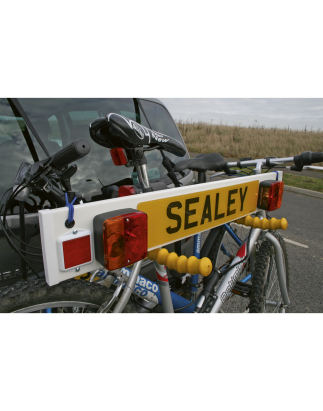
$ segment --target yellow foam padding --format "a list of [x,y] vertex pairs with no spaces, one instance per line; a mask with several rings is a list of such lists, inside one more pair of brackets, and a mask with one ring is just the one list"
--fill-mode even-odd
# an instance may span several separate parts
[[169,253],[167,249],[156,249],[149,252],[148,255],[149,259],[156,261],[160,264],[165,265],[169,268],[177,271],[182,274],[187,273],[192,275],[196,274],[200,274],[204,276],[208,276],[212,270],[212,264],[209,258],[205,257],[201,259],[197,259],[194,255],[188,258],[183,255],[179,257],[175,252]]
[[246,216],[246,217],[239,219],[235,221],[237,224],[241,224],[255,228],[260,228],[264,230],[270,229],[271,230],[275,230],[279,229],[286,230],[288,226],[288,221],[284,218],[280,219],[272,218],[269,220],[265,218],[261,220],[257,217],[253,218],[250,216]]

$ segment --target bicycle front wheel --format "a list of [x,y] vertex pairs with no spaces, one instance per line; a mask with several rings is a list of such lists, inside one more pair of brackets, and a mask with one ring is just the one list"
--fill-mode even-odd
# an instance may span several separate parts
[[[286,311],[283,308],[283,301],[279,285],[274,248],[270,242],[264,241],[261,245],[257,254],[255,269],[252,279],[252,285],[249,309],[251,313],[282,313]],[[276,233],[275,236],[278,240],[282,248],[286,274],[287,291],[289,291],[289,269],[287,249],[284,241],[281,235]]]
[[[29,313],[44,312],[44,310],[49,309],[54,313],[86,313],[97,312],[102,303],[112,298],[114,291],[98,284],[80,280],[71,279],[50,287],[45,280],[27,281],[20,281],[10,287],[4,287],[0,289],[0,312],[5,313],[17,312],[20,313]],[[123,312],[137,312],[136,308],[130,300]]]

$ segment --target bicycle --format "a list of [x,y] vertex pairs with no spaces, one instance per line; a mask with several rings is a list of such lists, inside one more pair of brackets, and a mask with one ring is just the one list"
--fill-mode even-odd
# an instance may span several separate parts
[[[99,280],[104,286],[92,281],[103,272],[97,269],[89,273],[91,277],[89,282],[70,279],[50,287],[41,279],[27,283],[20,283],[10,289],[1,290],[2,297],[0,310],[33,311],[48,309],[78,312],[90,311],[107,312],[113,308],[113,312],[134,312],[138,310],[138,301],[131,296],[135,291],[143,300],[143,310],[153,310],[161,304],[164,312],[213,312],[220,311],[224,301],[234,294],[249,294],[258,298],[258,310],[262,303],[263,297],[259,291],[264,288],[259,279],[258,293],[241,285],[247,283],[249,274],[235,288],[237,276],[247,264],[255,265],[259,278],[262,267],[273,267],[272,248],[268,241],[274,246],[277,260],[277,271],[283,302],[280,301],[274,306],[283,312],[289,301],[284,266],[284,251],[278,240],[269,232],[265,234],[258,228],[252,228],[244,243],[244,254],[239,253],[220,270],[215,268],[211,274],[210,265],[205,259],[206,267],[196,267],[196,261],[200,248],[200,234],[195,236],[195,254],[194,266],[191,270],[192,281],[177,290],[186,292],[189,287],[193,297],[192,301],[170,290],[165,267],[170,254],[164,251],[150,252],[149,257],[156,260],[157,283],[141,277],[139,273],[143,263],[142,257],[133,266],[132,271],[121,266],[103,274],[103,278]],[[181,144],[169,137],[153,131],[119,115],[110,114],[105,118],[92,123],[90,129],[92,139],[105,147],[111,148],[112,157],[116,165],[128,165],[136,167],[141,188],[134,186],[121,186],[117,194],[134,196],[134,194],[165,191],[166,187],[159,183],[149,184],[144,154],[145,150],[158,149],[173,152],[180,156],[184,149]],[[8,198],[1,223],[6,233],[6,210],[12,201],[19,193],[21,202],[28,194],[28,186],[32,185],[37,189],[43,189],[51,200],[62,206],[65,202],[70,205],[69,217],[65,224],[65,228],[72,229],[74,225],[72,201],[81,203],[82,197],[70,191],[69,179],[73,174],[73,166],[66,168],[68,164],[85,155],[88,148],[84,147],[84,141],[78,140],[27,172],[28,181],[18,173],[17,187]],[[177,164],[173,170],[169,166],[169,173],[177,185],[175,171],[181,172],[180,167],[195,169],[200,166],[198,183],[205,183],[203,176],[208,169],[228,172],[229,167],[256,165],[257,175],[263,164],[274,167],[277,163],[294,162],[299,168],[309,162],[322,162],[322,153],[314,153],[313,158],[305,153],[294,158],[272,160],[268,159],[225,164],[221,156],[214,154],[201,156],[192,160],[185,160]],[[214,227],[202,249],[202,262],[204,253],[220,249],[223,239],[216,241],[222,227]],[[55,178],[64,182],[66,193],[62,192],[53,182]],[[196,272],[203,270],[209,274],[200,283]],[[170,266],[178,268],[178,261],[173,254]],[[262,236],[266,239],[256,251],[255,244]],[[42,236],[45,244],[43,250],[46,251],[47,233],[43,229]],[[16,250],[22,258],[28,254],[22,250]],[[45,213],[40,213],[42,224],[45,224]],[[51,254],[45,252],[45,258],[53,260]],[[114,187],[111,191],[111,197],[116,199]],[[197,288],[203,287],[202,293],[197,295]],[[263,219],[266,213],[262,211],[258,213]],[[203,185],[199,184],[195,189],[200,191]],[[65,211],[57,208],[57,215]],[[175,247],[180,248],[178,240]],[[215,293],[214,288],[220,284]],[[124,291],[119,299],[122,288]]]

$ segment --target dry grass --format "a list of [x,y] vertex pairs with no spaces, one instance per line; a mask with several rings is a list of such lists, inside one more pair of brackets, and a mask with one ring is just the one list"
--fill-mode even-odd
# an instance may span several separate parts
[[310,151],[315,152],[319,151],[323,152],[323,131],[297,131],[288,129],[266,128],[256,126],[247,128],[243,127],[219,125],[214,125],[200,122],[198,123],[177,121],[177,125],[184,139],[189,151],[203,153],[217,152],[226,157],[233,157],[240,158],[244,157],[263,158],[268,156],[287,157],[293,156],[301,153],[305,151]]

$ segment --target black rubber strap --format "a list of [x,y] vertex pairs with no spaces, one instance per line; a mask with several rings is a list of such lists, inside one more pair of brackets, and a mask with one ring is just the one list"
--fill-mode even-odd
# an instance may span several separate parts
[[50,155],[44,144],[38,134],[34,127],[30,121],[22,107],[19,102],[18,99],[14,98],[15,99],[9,99],[8,97],[8,101],[11,107],[14,105],[16,109],[19,114],[24,120],[26,124],[30,129],[41,147],[47,156],[48,157],[50,157]]

